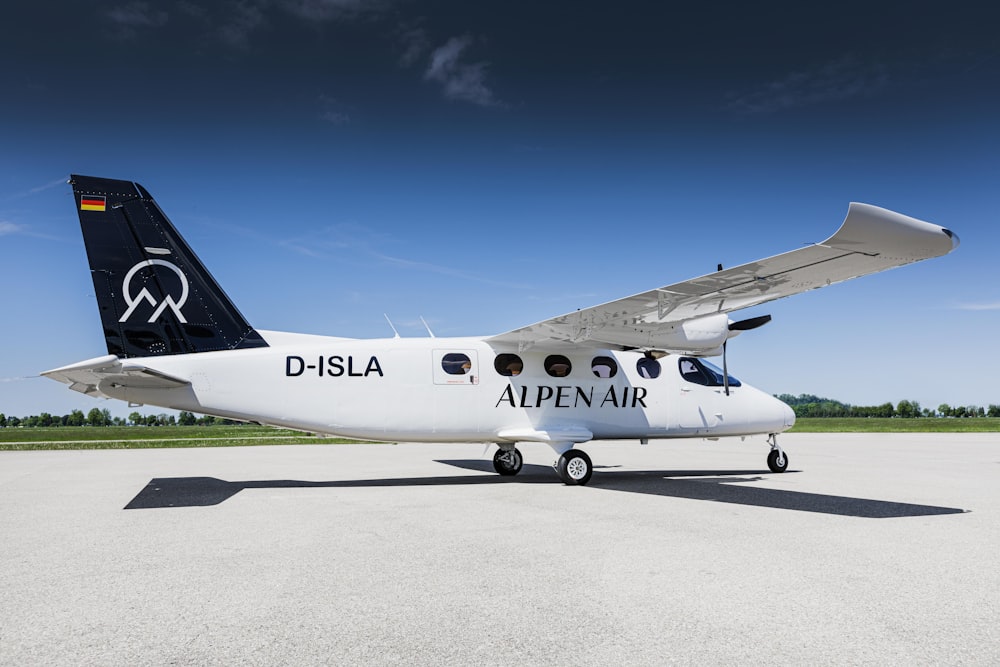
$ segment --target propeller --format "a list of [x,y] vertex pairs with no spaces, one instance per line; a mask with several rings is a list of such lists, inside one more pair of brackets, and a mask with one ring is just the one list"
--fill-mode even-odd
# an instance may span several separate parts
[[729,323],[728,327],[730,331],[746,331],[758,328],[771,321],[771,315],[765,315]]
[[[771,315],[765,315],[729,323],[728,328],[735,335],[741,332],[758,328],[771,321]],[[727,348],[728,338],[723,343],[722,347],[723,355],[723,376],[724,392],[727,397],[730,393],[728,368],[727,361]]]

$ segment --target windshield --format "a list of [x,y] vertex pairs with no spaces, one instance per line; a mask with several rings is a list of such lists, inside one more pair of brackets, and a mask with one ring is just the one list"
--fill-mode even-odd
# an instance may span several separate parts
[[[682,377],[687,381],[706,386],[724,386],[724,375],[721,369],[704,360],[690,357],[679,358],[679,370]],[[729,387],[739,387],[742,383],[731,375],[729,375]]]

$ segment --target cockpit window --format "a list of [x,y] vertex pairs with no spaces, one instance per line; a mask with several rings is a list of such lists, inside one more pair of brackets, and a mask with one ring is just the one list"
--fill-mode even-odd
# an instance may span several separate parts
[[[687,381],[704,386],[719,387],[724,386],[724,375],[721,369],[702,359],[684,357],[679,359],[679,370],[682,377]],[[738,387],[742,385],[739,380],[729,375],[729,387]]]
[[596,377],[603,378],[614,378],[618,371],[618,366],[614,359],[606,356],[597,356],[592,359],[591,366],[593,372]]
[[643,378],[652,379],[659,377],[661,370],[660,362],[656,359],[644,356],[638,360],[636,366],[638,374]]

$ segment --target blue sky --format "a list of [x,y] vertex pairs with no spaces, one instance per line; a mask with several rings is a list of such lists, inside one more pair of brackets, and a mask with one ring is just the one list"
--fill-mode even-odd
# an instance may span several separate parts
[[835,231],[852,200],[871,203],[950,227],[963,239],[958,252],[940,259],[766,305],[744,315],[773,314],[772,324],[732,341],[729,366],[735,375],[772,393],[816,393],[859,405],[911,399],[924,405],[1000,403],[1000,361],[992,343],[1000,326],[1000,290],[995,274],[1000,196],[1000,14],[985,3],[838,3],[820,9],[793,2],[694,6],[647,2],[539,4],[336,0],[251,0],[196,2],[48,2],[7,9],[0,30],[0,53],[7,74],[0,117],[0,275],[6,288],[0,357],[0,412],[17,415],[106,407],[127,415],[125,406],[81,397],[36,373],[106,352],[67,176],[76,173],[136,180],[148,188],[251,322],[259,328],[361,337],[391,336],[385,312],[404,336],[423,336],[422,315],[438,336],[493,334],[594,304],[817,242]]

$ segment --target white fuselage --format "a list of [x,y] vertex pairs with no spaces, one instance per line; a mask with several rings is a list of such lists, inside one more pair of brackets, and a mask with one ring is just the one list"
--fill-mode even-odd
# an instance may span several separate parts
[[[705,386],[685,380],[678,368],[680,357],[669,355],[659,360],[659,377],[644,377],[636,366],[644,355],[582,347],[560,353],[571,367],[567,374],[566,364],[545,370],[551,351],[506,349],[477,338],[351,339],[261,331],[270,346],[265,348],[167,356],[129,360],[191,383],[187,386],[148,389],[101,383],[100,392],[122,400],[347,437],[376,440],[456,442],[513,442],[525,440],[567,440],[735,436],[784,432],[795,422],[789,406],[747,384],[731,387],[727,396],[722,386]],[[498,355],[520,360],[516,373],[499,368]],[[618,366],[613,377],[593,359],[602,357]]]

